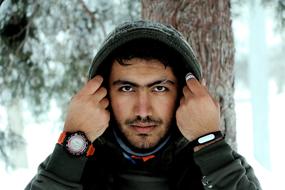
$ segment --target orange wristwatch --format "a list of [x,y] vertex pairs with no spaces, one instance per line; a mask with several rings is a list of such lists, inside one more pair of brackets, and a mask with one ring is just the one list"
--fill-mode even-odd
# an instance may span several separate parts
[[80,157],[81,156],[85,156],[89,157],[93,155],[95,151],[95,149],[92,143],[87,139],[87,138],[83,131],[73,132],[74,133],[63,131],[60,136],[58,140],[58,144],[62,145],[67,152],[72,155]]

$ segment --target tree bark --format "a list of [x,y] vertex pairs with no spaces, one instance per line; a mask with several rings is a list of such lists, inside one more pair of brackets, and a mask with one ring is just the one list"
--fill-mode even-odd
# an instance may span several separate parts
[[187,41],[191,44],[202,67],[203,71],[203,78],[205,79],[210,92],[215,99],[219,101],[221,108],[221,127],[226,136],[226,141],[235,149],[237,148],[236,141],[236,119],[234,101],[234,76],[233,72],[234,62],[234,51],[233,36],[231,24],[230,5],[230,0],[163,0],[142,0],[142,17],[145,19],[154,20],[173,25],[177,29],[185,36]]

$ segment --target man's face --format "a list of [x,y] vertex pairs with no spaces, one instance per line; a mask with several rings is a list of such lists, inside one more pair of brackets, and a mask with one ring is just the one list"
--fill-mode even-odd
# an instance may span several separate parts
[[175,111],[175,107],[177,96],[177,80],[170,67],[165,67],[159,60],[147,60],[136,58],[125,61],[126,65],[120,65],[116,60],[112,65],[109,84],[110,88],[110,97],[112,109],[120,130],[132,145],[138,148],[145,149],[154,147],[166,134],[170,127]]

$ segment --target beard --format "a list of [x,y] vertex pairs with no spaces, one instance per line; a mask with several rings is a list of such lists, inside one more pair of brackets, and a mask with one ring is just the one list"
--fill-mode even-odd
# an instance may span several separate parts
[[[155,147],[159,144],[159,142],[163,140],[169,130],[170,126],[169,124],[165,125],[162,119],[149,116],[145,117],[137,116],[135,117],[130,119],[126,119],[124,122],[120,123],[116,122],[119,130],[126,142],[134,148],[141,151],[146,151]],[[142,125],[151,126],[152,129],[148,132],[138,132],[133,129],[133,127],[138,125]]]
[[[158,117],[150,116],[143,117],[139,116],[135,116],[131,118],[131,117],[124,120],[119,120],[115,115],[113,110],[110,106],[109,109],[111,116],[110,124],[118,134],[120,137],[124,142],[128,146],[133,150],[137,151],[138,152],[147,152],[151,150],[156,148],[159,144],[167,138],[169,137],[170,129],[172,125],[175,125],[174,114],[172,116],[170,120],[169,121],[165,121]],[[161,131],[162,132],[156,132],[156,134],[145,134],[147,133],[134,134],[134,131],[129,129],[133,125],[138,125],[136,124],[154,125],[157,129]]]

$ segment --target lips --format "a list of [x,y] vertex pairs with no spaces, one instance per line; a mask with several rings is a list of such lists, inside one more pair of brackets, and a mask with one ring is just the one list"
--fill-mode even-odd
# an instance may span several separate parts
[[155,127],[157,125],[151,124],[133,124],[135,125],[130,125],[135,131],[139,133],[143,133],[143,134],[151,132]]

